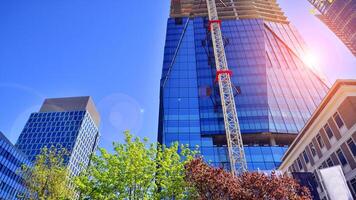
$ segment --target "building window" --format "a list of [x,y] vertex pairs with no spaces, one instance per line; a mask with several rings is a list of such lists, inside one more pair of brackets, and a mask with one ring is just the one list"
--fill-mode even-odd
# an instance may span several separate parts
[[335,113],[333,117],[339,129],[340,128],[343,126],[344,126],[344,122],[343,121],[338,113]]
[[293,165],[291,165],[288,169],[289,172],[296,172],[296,171]]
[[288,169],[289,172],[294,172],[292,168],[292,167],[291,165]]
[[324,143],[319,133],[316,137],[318,143],[321,149],[322,148],[324,147]]
[[332,131],[329,126],[329,124],[326,124],[324,127],[324,129],[327,134],[329,139],[330,139],[334,136]]
[[347,161],[342,151],[341,150],[340,148],[337,152],[336,152],[340,162],[343,166],[347,165]]
[[334,165],[334,164],[331,158],[328,158],[326,162],[329,167],[335,166]]
[[351,150],[352,153],[355,158],[356,154],[356,146],[353,140],[354,139],[349,139],[347,142],[348,145],[350,150]]
[[350,189],[355,196],[356,194],[356,178],[352,178],[354,179],[350,180]]
[[320,182],[318,175],[316,171],[315,172],[314,170],[313,175],[317,184],[317,188],[318,186],[323,193],[323,188]]
[[298,157],[297,162],[298,165],[300,171],[301,169],[302,171],[303,167],[300,159]]
[[182,25],[183,23],[183,19],[181,18],[175,18],[175,24],[178,25]]
[[303,151],[303,157],[306,163],[309,163],[309,159],[307,154],[306,151]]
[[315,147],[313,143],[310,143],[309,146],[312,156],[316,156],[316,151]]

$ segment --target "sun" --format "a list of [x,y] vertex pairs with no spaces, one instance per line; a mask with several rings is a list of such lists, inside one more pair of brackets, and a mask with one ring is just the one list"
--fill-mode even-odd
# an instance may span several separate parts
[[319,62],[318,57],[315,53],[311,51],[307,51],[304,55],[302,59],[303,59],[303,61],[308,67],[316,69]]

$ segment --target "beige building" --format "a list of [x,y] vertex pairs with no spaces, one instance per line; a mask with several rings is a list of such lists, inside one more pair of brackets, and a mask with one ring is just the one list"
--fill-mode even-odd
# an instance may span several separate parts
[[[316,175],[316,170],[336,165],[341,165],[345,176],[353,196],[356,196],[356,107],[356,80],[337,80],[326,96],[292,144],[283,157],[281,166],[279,168],[283,173],[296,172],[312,172]],[[325,195],[318,182],[318,191],[322,199]]]

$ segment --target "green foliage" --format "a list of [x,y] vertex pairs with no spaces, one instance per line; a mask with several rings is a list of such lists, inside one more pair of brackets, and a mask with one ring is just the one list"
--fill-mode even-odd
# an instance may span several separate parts
[[[185,180],[185,164],[193,159],[194,152],[185,147],[178,148],[178,143],[169,148],[164,146],[153,144],[149,144],[147,139],[141,140],[137,137],[134,138],[129,132],[125,132],[125,144],[114,143],[114,152],[110,153],[104,149],[100,149],[100,154],[93,156],[90,167],[75,179],[75,183],[80,193],[80,199],[87,199],[104,200],[125,199],[139,200],[146,199],[190,199],[195,193],[193,188],[189,186]],[[181,149],[181,155],[177,152]]]
[[49,148],[43,148],[40,153],[36,158],[36,160],[33,166],[22,166],[20,173],[23,178],[25,185],[28,189],[29,194],[25,195],[24,199],[37,200],[56,200],[73,199],[74,195],[73,190],[68,187],[70,184],[69,172],[67,168],[64,163],[64,159],[68,154],[65,148],[57,148],[53,146]]

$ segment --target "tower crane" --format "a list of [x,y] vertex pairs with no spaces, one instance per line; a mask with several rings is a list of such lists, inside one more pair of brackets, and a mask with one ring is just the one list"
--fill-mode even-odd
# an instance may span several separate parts
[[227,64],[221,29],[221,20],[219,20],[216,5],[214,0],[206,0],[207,4],[208,13],[209,19],[209,29],[211,33],[212,40],[215,60],[216,70],[216,81],[218,82],[221,99],[226,135],[230,165],[231,171],[234,176],[247,170],[247,167],[244,150],[240,129],[232,86],[231,80],[232,72],[228,67]]

